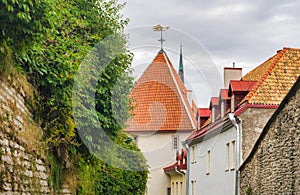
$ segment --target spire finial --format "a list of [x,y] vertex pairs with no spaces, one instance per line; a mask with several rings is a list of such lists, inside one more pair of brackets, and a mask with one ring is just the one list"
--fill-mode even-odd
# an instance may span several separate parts
[[163,31],[165,31],[169,29],[169,27],[167,26],[164,27],[159,24],[153,27],[154,32],[155,31],[160,31],[161,33],[161,37],[158,41],[162,42],[161,43],[161,50],[163,50],[163,42],[167,40],[163,39]]

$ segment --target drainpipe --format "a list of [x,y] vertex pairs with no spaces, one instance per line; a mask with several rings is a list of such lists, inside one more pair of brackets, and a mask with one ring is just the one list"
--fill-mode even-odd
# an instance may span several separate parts
[[181,142],[183,147],[186,149],[187,153],[187,160],[186,164],[187,163],[186,178],[186,195],[189,195],[189,181],[190,165],[190,153],[188,144],[184,141]]
[[234,117],[234,113],[229,113],[229,118],[232,124],[235,126],[236,130],[236,163],[235,180],[235,195],[239,195],[240,193],[240,173],[239,169],[241,161],[241,151],[240,147],[241,133],[240,122],[241,122],[239,118],[235,116]]

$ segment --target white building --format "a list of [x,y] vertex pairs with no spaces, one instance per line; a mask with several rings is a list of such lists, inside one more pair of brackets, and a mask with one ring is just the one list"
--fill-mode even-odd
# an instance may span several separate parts
[[242,77],[241,69],[235,68],[224,68],[224,87],[228,86],[228,89],[221,89],[219,97],[212,97],[209,108],[211,112],[211,116],[196,132],[189,136],[185,142],[185,146],[188,150],[187,181],[187,188],[190,195],[245,194],[239,191],[239,174],[238,170],[239,166],[248,155],[265,125],[300,74],[300,69],[299,65],[300,53],[299,49],[284,48],[275,55],[259,66]]
[[[137,82],[134,88],[130,94],[134,101],[133,119],[128,122],[129,127],[126,129],[135,139],[139,147],[143,153],[150,167],[150,173],[148,181],[148,195],[171,195],[170,177],[164,172],[163,168],[173,163],[176,158],[176,154],[177,150],[181,150],[181,141],[184,141],[196,128],[195,113],[197,109],[191,99],[191,92],[185,88],[182,81],[174,69],[166,53],[161,49],[155,58]],[[179,74],[183,74],[182,68]]]

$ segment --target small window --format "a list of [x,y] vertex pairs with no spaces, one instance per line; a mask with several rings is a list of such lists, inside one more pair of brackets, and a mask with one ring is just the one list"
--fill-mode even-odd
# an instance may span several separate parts
[[179,140],[178,136],[174,136],[173,139],[173,149],[176,150],[178,149],[178,144]]
[[207,167],[206,174],[209,175],[210,171],[210,161],[211,155],[210,151],[211,150],[207,151]]
[[226,162],[225,167],[225,171],[228,171],[230,166],[230,143],[227,143],[226,146],[226,160],[225,164]]
[[234,170],[236,166],[236,146],[235,141],[232,141],[232,155],[231,162],[232,160],[231,165],[231,169]]
[[183,182],[180,182],[180,195],[183,195]]
[[167,195],[171,195],[171,188],[169,188],[171,187],[167,188]]
[[195,146],[192,146],[192,159],[191,163],[196,163],[195,156]]
[[172,185],[171,192],[174,192],[174,182],[172,182]]
[[134,140],[137,144],[138,138],[138,136],[136,135],[134,136],[133,137]]
[[192,180],[191,183],[192,184],[191,189],[191,194],[194,195],[195,195],[195,182],[197,181]]

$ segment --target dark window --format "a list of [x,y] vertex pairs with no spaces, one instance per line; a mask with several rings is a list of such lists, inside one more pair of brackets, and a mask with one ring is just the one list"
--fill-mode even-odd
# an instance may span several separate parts
[[167,195],[171,195],[171,188],[167,188]]
[[175,136],[173,138],[173,149],[176,150],[178,149],[178,138],[179,137]]

